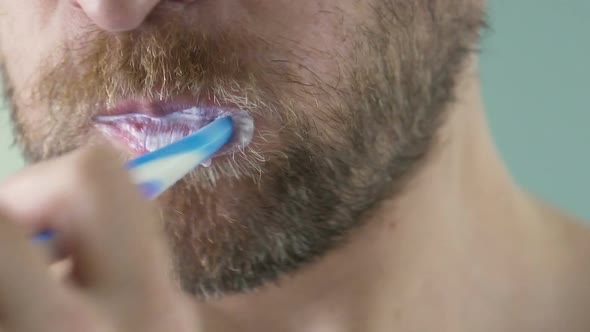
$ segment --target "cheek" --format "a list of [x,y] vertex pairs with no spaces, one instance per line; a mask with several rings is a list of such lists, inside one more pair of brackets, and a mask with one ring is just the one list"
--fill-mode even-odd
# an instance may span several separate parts
[[60,41],[59,26],[54,18],[57,7],[50,5],[55,5],[55,1],[23,0],[18,1],[8,0],[0,0],[0,12],[2,16],[0,20],[0,51],[3,63],[8,77],[18,95],[27,96],[28,84],[35,79],[41,65],[52,53]]
[[48,7],[57,1],[23,0],[18,1],[8,0],[0,0],[0,12],[2,16],[0,20],[0,58],[5,71],[4,76],[7,82],[3,83],[12,87],[12,103],[16,106],[14,110],[18,111],[17,120],[21,129],[34,139],[43,139],[47,134],[47,129],[52,127],[48,122],[46,106],[35,102],[32,96],[33,85],[38,80],[40,70],[49,60],[60,41],[60,27],[55,22],[55,8]]
[[296,84],[291,81],[280,85],[280,90],[284,92],[287,98],[293,97],[295,110],[313,118],[319,118],[319,113],[329,109],[341,109],[339,94],[349,81],[348,73],[354,64],[352,55],[356,52],[354,41],[359,39],[358,29],[366,18],[366,3],[360,5],[358,1],[346,0],[302,0],[298,1],[272,1],[260,2],[253,13],[256,17],[252,21],[251,25],[255,32],[276,43],[276,49],[287,52],[279,55],[288,60],[282,63],[289,68],[289,73],[295,73]]
[[367,1],[349,0],[301,0],[297,1],[285,0],[268,1],[250,0],[242,0],[243,7],[248,7],[248,12],[252,15],[248,23],[254,31],[269,40],[277,42],[281,49],[290,50],[286,56],[298,69],[297,71],[306,82],[312,84],[318,79],[334,83],[339,80],[340,65],[344,60],[348,59],[354,45],[350,42],[353,36],[357,35],[357,30],[367,16]]

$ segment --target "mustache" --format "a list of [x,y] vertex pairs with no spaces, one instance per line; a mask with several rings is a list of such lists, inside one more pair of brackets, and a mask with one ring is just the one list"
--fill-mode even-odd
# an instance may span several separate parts
[[246,31],[226,31],[211,35],[192,30],[172,19],[170,22],[150,26],[138,31],[114,34],[101,31],[90,32],[81,37],[85,40],[67,43],[40,68],[50,68],[42,70],[33,92],[33,99],[45,101],[50,109],[59,112],[85,107],[87,113],[92,109],[113,107],[119,101],[127,99],[166,101],[179,96],[206,96],[224,103],[233,103],[246,110],[255,111],[261,103],[267,104],[277,92],[272,88],[277,79],[296,81],[296,76],[287,62],[278,60],[277,50],[286,50],[253,33]]

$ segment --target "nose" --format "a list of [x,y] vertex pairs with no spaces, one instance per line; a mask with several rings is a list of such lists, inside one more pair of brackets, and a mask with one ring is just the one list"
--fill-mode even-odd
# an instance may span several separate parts
[[161,0],[77,0],[78,4],[93,23],[103,30],[110,31],[126,31],[133,30],[140,26],[147,16]]

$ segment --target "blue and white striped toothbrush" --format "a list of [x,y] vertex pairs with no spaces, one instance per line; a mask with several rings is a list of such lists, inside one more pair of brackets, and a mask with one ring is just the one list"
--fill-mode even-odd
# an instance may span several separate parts
[[[205,162],[231,140],[233,133],[233,120],[229,115],[216,120],[194,133],[176,142],[132,160],[126,166],[133,180],[147,199],[154,199],[177,182],[200,164]],[[34,238],[35,242],[46,242],[53,239],[56,233],[49,230],[38,234]]]

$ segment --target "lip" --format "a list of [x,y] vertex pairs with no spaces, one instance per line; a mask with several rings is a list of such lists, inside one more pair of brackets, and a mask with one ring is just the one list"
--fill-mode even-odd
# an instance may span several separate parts
[[134,154],[142,154],[151,152],[185,137],[193,133],[206,125],[223,116],[230,116],[234,122],[234,133],[228,144],[215,154],[214,157],[242,150],[249,144],[252,139],[254,126],[252,117],[246,112],[241,110],[236,105],[220,105],[212,103],[191,101],[191,100],[176,99],[172,101],[150,102],[134,100],[128,100],[120,102],[113,108],[105,110],[94,118],[94,127],[105,136],[119,144],[124,146]]
[[217,107],[220,108],[238,108],[234,105],[221,105],[213,99],[207,98],[185,98],[179,97],[171,100],[163,101],[157,101],[134,99],[123,100],[117,103],[114,107],[102,109],[98,114],[97,117],[108,116],[114,116],[132,114],[142,114],[150,117],[157,118],[166,116],[170,114],[194,107],[207,108]]

